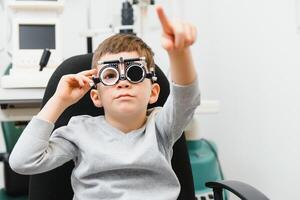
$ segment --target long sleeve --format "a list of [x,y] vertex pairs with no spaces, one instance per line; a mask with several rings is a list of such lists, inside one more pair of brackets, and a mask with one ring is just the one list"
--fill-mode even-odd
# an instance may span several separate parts
[[172,147],[173,145],[181,135],[187,125],[192,118],[196,108],[200,103],[200,93],[197,78],[193,83],[183,86],[172,83],[171,86],[171,90],[170,95],[162,109],[157,113],[156,126],[160,133],[165,143],[168,147]]
[[54,126],[54,124],[48,122],[37,118],[34,116],[24,130],[16,144],[9,158],[9,163],[12,169],[18,173],[23,174],[35,174],[44,172],[55,168],[74,158],[76,151],[76,147],[69,141],[62,137],[61,138],[61,133],[68,131],[69,127],[62,127],[55,130],[51,136]]

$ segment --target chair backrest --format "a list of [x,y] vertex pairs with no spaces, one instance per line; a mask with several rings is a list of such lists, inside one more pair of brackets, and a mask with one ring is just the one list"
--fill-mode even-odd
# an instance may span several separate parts
[[[72,160],[64,165],[53,170],[45,173],[31,176],[30,179],[29,196],[30,200],[58,200],[62,199],[67,200],[71,200],[73,196],[73,192],[71,187],[70,180],[71,172],[74,166]],[[187,200],[196,198],[195,197],[193,181],[191,169],[184,133],[183,135],[175,144],[173,151],[172,166],[181,184],[181,192],[178,199]],[[53,74],[48,83],[43,100],[43,106],[54,93],[60,79],[63,75],[77,73],[91,68],[91,63],[93,54],[86,54],[72,57],[64,61]],[[103,109],[95,108],[88,94],[86,94],[82,99],[75,104],[69,107],[60,117],[55,124],[55,128],[66,125],[72,116],[87,114],[92,116],[103,115]],[[169,94],[169,83],[166,77],[158,67],[156,72],[161,90],[159,98],[157,102],[149,107],[162,106],[166,100]]]

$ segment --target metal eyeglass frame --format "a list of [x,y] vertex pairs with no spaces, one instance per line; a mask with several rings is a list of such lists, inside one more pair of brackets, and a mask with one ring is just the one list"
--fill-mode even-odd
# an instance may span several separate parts
[[[93,77],[94,86],[95,86],[99,83],[101,83],[106,86],[112,86],[116,84],[121,80],[127,80],[131,83],[136,84],[141,82],[146,78],[153,80],[151,81],[156,83],[157,79],[154,68],[152,67],[150,68],[150,72],[147,72],[147,68],[146,67],[147,65],[145,57],[133,58],[127,59],[123,59],[123,57],[120,57],[119,60],[103,61],[102,62],[98,61],[98,66],[103,65],[105,65],[100,70],[97,77]],[[108,68],[110,68],[116,71],[116,74],[118,74],[118,78],[116,80],[113,84],[106,84],[101,78],[102,72]],[[142,68],[143,72],[142,77],[138,81],[134,81],[130,79],[131,78],[127,76],[128,69],[129,69],[134,66],[136,66]],[[119,64],[123,65],[124,67],[121,74]]]

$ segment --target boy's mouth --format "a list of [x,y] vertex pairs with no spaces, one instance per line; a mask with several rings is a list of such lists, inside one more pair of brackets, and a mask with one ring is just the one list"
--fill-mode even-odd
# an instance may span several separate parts
[[117,95],[115,99],[126,98],[130,98],[135,97],[133,95],[126,93],[118,95]]

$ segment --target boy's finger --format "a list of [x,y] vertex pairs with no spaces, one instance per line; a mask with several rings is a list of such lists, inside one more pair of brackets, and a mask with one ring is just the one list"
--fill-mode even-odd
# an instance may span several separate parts
[[188,24],[183,25],[185,26],[186,38],[186,45],[188,45],[188,46],[192,44],[194,40],[193,33],[193,26],[187,23]]
[[192,34],[193,42],[196,41],[197,37],[197,31],[196,27],[193,26],[192,29]]
[[176,23],[175,25],[174,23],[175,29],[175,34],[174,32],[175,38],[174,37],[175,41],[175,47],[178,48],[182,48],[184,46],[185,38],[185,33],[186,35],[185,31],[184,26],[182,23]]
[[173,43],[174,38],[165,34],[163,34],[163,37],[161,39],[162,46],[168,51],[170,51],[174,49],[174,41]]
[[87,70],[77,73],[85,76],[87,76],[95,75],[97,73],[97,69],[89,69],[91,70]]
[[157,6],[156,9],[157,14],[159,18],[161,24],[164,32],[168,34],[172,34],[173,33],[173,29],[171,24],[164,11],[162,7],[161,6]]
[[79,74],[80,78],[88,85],[92,84],[93,82],[91,78],[90,77]]
[[75,79],[79,85],[80,87],[89,86],[91,85],[89,84],[93,81],[92,80],[88,78],[88,77],[81,74],[78,74],[74,76],[73,79]]
[[73,76],[68,77],[68,83],[71,84],[69,85],[73,87],[79,85],[81,88],[84,84],[83,81],[75,75]]

